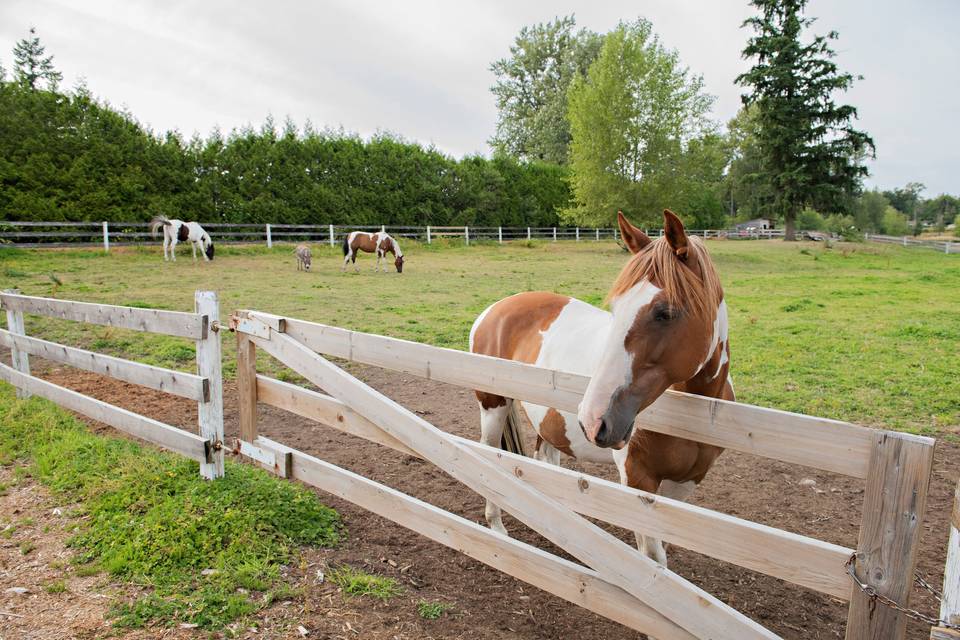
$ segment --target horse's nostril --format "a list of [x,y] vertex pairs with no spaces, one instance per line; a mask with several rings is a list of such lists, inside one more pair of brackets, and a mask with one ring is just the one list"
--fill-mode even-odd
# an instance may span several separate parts
[[605,419],[601,419],[599,428],[596,433],[595,442],[599,443],[605,441],[608,434],[608,428]]

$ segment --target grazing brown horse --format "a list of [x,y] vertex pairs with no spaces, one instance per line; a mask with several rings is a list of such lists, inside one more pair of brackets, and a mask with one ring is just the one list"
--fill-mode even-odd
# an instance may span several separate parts
[[345,271],[348,262],[352,260],[356,271],[360,271],[355,262],[359,251],[370,253],[376,253],[377,259],[374,271],[379,271],[381,261],[388,252],[395,256],[394,263],[398,273],[402,273],[404,258],[398,243],[384,231],[373,233],[355,231],[348,234],[344,239],[342,246],[344,257],[342,271]]
[[[520,293],[493,304],[475,320],[469,343],[473,352],[592,376],[577,415],[525,402],[519,404],[538,433],[536,458],[559,465],[559,452],[584,460],[615,463],[623,484],[678,499],[687,498],[723,450],[717,447],[645,430],[635,428],[636,415],[670,388],[700,395],[733,400],[735,395],[728,375],[729,356],[727,312],[718,275],[701,239],[687,236],[681,220],[671,212],[664,211],[665,236],[653,241],[619,214],[619,225],[625,244],[633,254],[608,293],[611,313],[567,296],[543,292]],[[481,415],[481,442],[499,447],[505,427],[516,428],[511,398],[477,391]],[[666,565],[666,555],[660,540],[636,534],[639,548],[648,556]],[[488,501],[485,515],[491,528],[506,533],[498,506]]]

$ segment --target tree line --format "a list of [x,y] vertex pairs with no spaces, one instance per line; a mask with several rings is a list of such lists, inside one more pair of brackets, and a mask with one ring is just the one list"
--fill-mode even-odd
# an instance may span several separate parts
[[798,228],[899,234],[954,224],[960,200],[948,194],[925,200],[920,182],[884,192],[863,190],[864,160],[874,152],[871,138],[852,126],[857,110],[834,101],[855,79],[835,66],[830,44],[838,36],[807,37],[812,20],[803,16],[805,0],[752,0],[758,14],[744,24],[753,31],[743,52],[755,65],[737,80],[746,90],[743,109],[723,127],[710,116],[714,98],[705,92],[702,79],[684,66],[678,53],[661,41],[647,20],[622,22],[606,35],[578,28],[572,15],[521,29],[508,56],[491,64],[499,118],[491,143],[494,157],[470,156],[458,159],[386,132],[365,139],[344,131],[268,121],[264,125],[185,139],[178,131],[157,133],[139,123],[133,115],[93,96],[84,85],[62,92],[61,76],[34,31],[14,47],[11,72],[0,66],[0,217],[9,220],[145,220],[155,215],[235,223],[442,225],[504,226],[611,225],[619,208],[640,225],[656,227],[665,206],[675,210],[694,228],[721,228],[741,220],[768,216]]
[[134,116],[95,98],[83,85],[69,92],[58,89],[61,78],[35,32],[15,46],[11,77],[0,65],[0,218],[16,221],[146,220],[156,214],[212,222],[249,223],[392,225],[557,226],[559,210],[570,201],[567,166],[500,155],[492,159],[471,155],[458,160],[432,149],[384,132],[365,140],[344,131],[299,128],[289,121],[278,127],[271,118],[258,129],[247,127],[224,135],[218,131],[186,140],[178,132],[156,133],[138,123]]

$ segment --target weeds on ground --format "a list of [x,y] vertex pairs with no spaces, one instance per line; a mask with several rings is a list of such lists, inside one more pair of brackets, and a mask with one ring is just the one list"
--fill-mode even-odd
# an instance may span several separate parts
[[212,631],[259,609],[277,591],[290,592],[280,575],[281,566],[296,559],[298,545],[334,546],[343,534],[337,512],[322,505],[309,489],[272,477],[258,468],[228,462],[225,477],[212,483],[199,478],[198,463],[127,440],[94,436],[74,417],[43,399],[17,400],[11,387],[2,384],[0,394],[0,463],[9,464],[18,460],[27,462],[30,474],[62,498],[79,503],[82,516],[75,524],[76,533],[67,543],[76,550],[77,575],[105,572],[114,578],[148,586],[145,594],[132,602],[120,603],[111,610],[118,627],[191,623]]
[[435,620],[439,618],[447,611],[453,607],[450,604],[441,602],[431,602],[422,600],[417,603],[417,612],[421,618],[429,620]]
[[394,579],[370,574],[362,570],[344,564],[336,567],[326,573],[326,579],[340,587],[344,594],[351,596],[362,596],[367,595],[381,599],[386,600],[402,593],[402,589]]

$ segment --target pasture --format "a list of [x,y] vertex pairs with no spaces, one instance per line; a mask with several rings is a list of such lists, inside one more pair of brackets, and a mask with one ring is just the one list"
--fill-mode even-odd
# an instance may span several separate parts
[[[956,342],[960,334],[960,265],[954,257],[887,246],[714,241],[708,244],[723,278],[731,319],[732,374],[740,401],[954,439],[960,429],[960,398],[956,386]],[[218,247],[215,262],[194,264],[185,251],[177,263],[163,263],[158,248],[124,249],[107,254],[86,250],[0,252],[0,288],[19,287],[24,293],[144,307],[190,310],[195,288],[219,291],[222,319],[233,309],[250,308],[449,347],[465,349],[472,320],[492,301],[525,289],[553,289],[598,304],[627,256],[614,243],[515,243],[507,246],[403,245],[408,261],[403,273],[374,274],[372,256],[360,258],[361,273],[340,273],[341,251],[316,243],[312,272],[297,272],[292,247]],[[354,631],[366,637],[560,637],[576,626],[584,640],[639,637],[631,631],[530,588],[341,500],[321,493],[320,499],[340,513],[346,531],[335,549],[308,548],[293,567],[271,566],[263,597],[265,613],[243,599],[231,601],[244,623],[290,633],[300,621],[324,634]],[[844,545],[855,545],[863,488],[859,481],[732,452],[724,454],[692,501],[706,507]],[[416,460],[339,433],[271,407],[260,406],[263,434],[482,523],[482,499]],[[786,638],[842,635],[845,608],[839,601],[681,549],[670,550],[671,568]],[[193,346],[186,340],[28,317],[28,334],[187,371],[193,364]],[[352,364],[350,371],[444,430],[475,439],[478,431],[476,404],[468,390]],[[187,429],[196,429],[196,408],[163,400],[161,394],[58,367],[39,370],[44,378]],[[936,584],[942,569],[948,507],[957,470],[956,445],[941,446],[930,491],[920,565]],[[204,607],[192,602],[178,611],[165,601],[147,600],[119,614],[134,626],[195,620]],[[0,450],[29,450],[41,472],[34,419]],[[237,436],[236,387],[230,380],[225,387],[227,438]],[[219,589],[199,602],[215,607],[244,575],[218,578]],[[233,335],[224,335],[224,370],[229,380],[236,371]],[[258,368],[284,379],[300,380],[261,353]],[[507,526],[520,540],[552,547],[508,517]],[[270,601],[291,582],[293,609]],[[612,477],[612,467],[572,463],[590,474]],[[319,585],[313,578],[317,566],[331,569],[328,581]],[[187,579],[170,591],[184,598],[191,590]],[[910,625],[910,638],[927,637],[923,625]],[[10,415],[29,415],[31,405],[17,405]],[[930,598],[917,597],[913,603],[931,610]],[[76,578],[70,578],[65,588],[78,590]]]
[[[841,244],[832,249],[816,243],[710,241],[708,245],[718,265],[730,311],[732,373],[739,401],[923,434],[952,437],[960,430],[960,391],[956,381],[960,363],[955,346],[960,338],[960,262],[949,256],[891,246]],[[34,251],[0,250],[0,288],[19,287],[24,293],[116,304],[180,310],[191,309],[194,289],[216,289],[224,314],[236,308],[258,308],[343,327],[465,350],[470,326],[477,315],[494,300],[524,290],[554,290],[600,305],[626,255],[614,243],[530,242],[500,246],[482,243],[471,246],[403,244],[409,261],[404,273],[372,274],[373,257],[359,259],[360,273],[340,273],[341,250],[315,243],[313,271],[297,273],[292,247],[219,247],[215,262],[194,265],[185,250],[176,264],[161,262],[158,246],[116,250],[106,255],[90,250]],[[189,362],[193,353],[186,341],[31,318],[30,334],[175,368]],[[225,345],[225,372],[233,374],[233,348]]]

